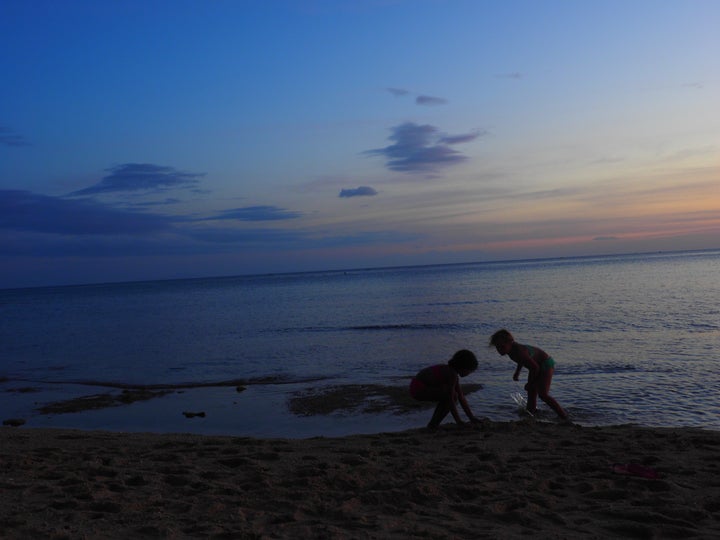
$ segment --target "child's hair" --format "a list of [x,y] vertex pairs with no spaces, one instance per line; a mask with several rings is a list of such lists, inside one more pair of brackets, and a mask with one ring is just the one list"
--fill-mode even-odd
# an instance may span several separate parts
[[515,341],[512,335],[507,329],[502,329],[495,332],[491,337],[489,343],[489,347],[493,347],[499,345],[497,344],[504,343],[510,341]]
[[448,365],[457,370],[461,369],[464,370],[473,371],[477,369],[478,363],[476,356],[470,350],[458,350],[449,361]]

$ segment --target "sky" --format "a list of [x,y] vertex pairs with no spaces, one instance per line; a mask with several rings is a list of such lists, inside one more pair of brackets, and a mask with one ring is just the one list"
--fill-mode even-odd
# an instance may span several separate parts
[[714,0],[305,0],[0,0],[0,288],[520,259],[668,250],[720,248],[720,1]]

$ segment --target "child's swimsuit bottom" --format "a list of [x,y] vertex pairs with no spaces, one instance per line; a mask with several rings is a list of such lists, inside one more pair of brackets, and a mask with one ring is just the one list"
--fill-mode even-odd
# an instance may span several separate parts
[[[540,371],[546,371],[550,369],[555,367],[555,362],[552,357],[548,356],[539,366]],[[534,359],[536,352],[536,348],[532,346],[528,345],[524,345],[525,348],[529,356]]]
[[418,400],[417,395],[425,389],[427,385],[421,381],[414,377],[413,377],[410,383],[409,390],[411,397]]
[[[418,399],[418,394],[427,388],[429,385],[416,377],[413,377],[410,383],[410,394],[414,399]],[[438,364],[430,367],[429,369],[432,375],[432,379],[435,384],[431,383],[432,386],[440,385],[443,380],[443,370],[445,366]]]
[[549,356],[548,357],[540,366],[540,371],[546,371],[550,369],[555,367],[555,362],[553,358]]

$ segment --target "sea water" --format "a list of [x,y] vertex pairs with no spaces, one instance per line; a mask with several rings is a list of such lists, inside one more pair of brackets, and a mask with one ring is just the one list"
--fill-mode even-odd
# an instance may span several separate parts
[[[351,384],[405,386],[410,376],[426,365],[446,361],[457,349],[470,348],[479,359],[479,369],[462,381],[484,385],[467,398],[476,415],[500,421],[518,418],[516,398],[523,385],[512,380],[514,364],[487,346],[489,336],[499,328],[508,328],[520,342],[544,348],[557,362],[551,393],[578,423],[592,425],[627,423],[654,426],[695,426],[720,429],[718,350],[720,334],[720,250],[373,269],[25,289],[0,290],[0,405],[3,418],[22,417],[32,426],[300,437],[398,430],[425,425],[432,410],[397,415],[346,411],[305,417],[291,413],[287,401],[296,393]],[[106,392],[131,385],[186,385],[166,396],[111,409],[53,415],[36,412],[41,405],[65,398]],[[180,412],[202,409],[206,416],[187,420]],[[540,402],[538,418],[552,421],[553,413]],[[240,380],[247,390],[238,392],[233,382]]]

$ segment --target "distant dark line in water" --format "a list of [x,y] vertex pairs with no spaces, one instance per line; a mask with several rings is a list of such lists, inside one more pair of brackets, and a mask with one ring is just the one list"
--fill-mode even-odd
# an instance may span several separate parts
[[610,363],[603,365],[589,366],[583,365],[579,366],[571,365],[562,365],[561,369],[563,373],[568,374],[580,375],[605,374],[634,373],[647,372],[647,369],[629,364],[617,363]]
[[448,306],[471,305],[476,305],[488,303],[500,303],[500,300],[491,299],[480,301],[469,301],[447,302],[437,302],[417,304],[411,304],[418,306],[418,305],[437,306]]
[[21,382],[60,385],[72,385],[93,386],[129,390],[165,390],[188,389],[220,387],[231,387],[261,385],[277,385],[303,383],[317,382],[333,378],[329,376],[320,376],[290,379],[286,377],[276,376],[269,376],[244,379],[235,379],[219,381],[194,381],[179,383],[145,384],[137,384],[108,381],[88,380],[64,380],[16,379],[4,378],[1,382],[9,382],[13,380]]
[[[294,272],[237,275],[233,276],[218,276],[217,279],[278,277],[289,276],[303,276],[315,274],[347,274],[394,270],[407,270],[423,268],[448,268],[478,265],[497,265],[579,261],[623,257],[671,256],[701,254],[714,254],[720,252],[720,247],[715,248],[666,251],[662,250],[642,252],[608,253],[595,254],[515,259],[484,260],[449,263],[441,263],[413,265],[385,266],[376,267],[317,270]],[[184,280],[201,279],[215,279],[211,277],[205,278],[187,278]]]
[[449,325],[427,324],[392,324],[388,325],[367,325],[348,327],[349,330],[370,331],[401,330],[428,330],[452,328],[459,328],[459,325]]
[[428,323],[400,323],[396,324],[365,325],[353,326],[344,326],[340,327],[326,326],[300,327],[264,330],[265,332],[272,333],[278,333],[303,332],[312,333],[354,331],[382,331],[415,330],[419,331],[436,330],[476,330],[488,328],[490,326],[483,324],[472,324],[450,323],[446,324]]

